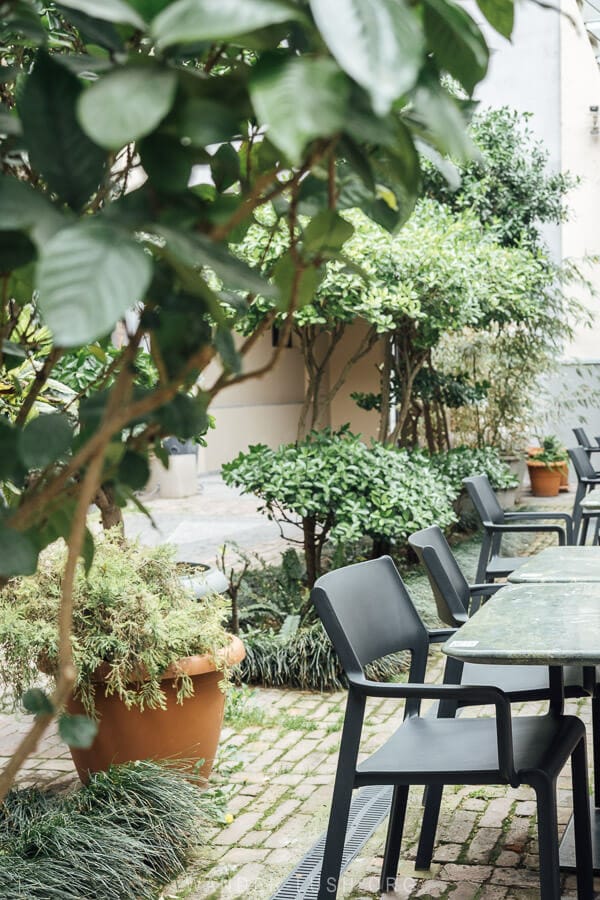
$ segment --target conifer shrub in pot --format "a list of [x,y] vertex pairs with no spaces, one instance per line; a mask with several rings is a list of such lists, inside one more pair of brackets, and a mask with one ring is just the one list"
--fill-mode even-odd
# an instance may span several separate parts
[[[201,774],[208,777],[216,752],[224,711],[224,689],[229,667],[244,658],[242,641],[227,634],[223,624],[227,610],[226,600],[214,594],[197,601],[182,585],[171,547],[149,547],[123,541],[114,529],[96,539],[94,559],[87,573],[81,561],[75,578],[72,643],[77,676],[76,687],[67,711],[73,715],[85,715],[97,721],[97,733],[90,747],[70,747],[80,777],[85,781],[89,772],[105,770],[112,764],[138,759],[179,759],[183,765],[199,766]],[[40,670],[51,677],[57,668],[58,621],[65,550],[58,542],[42,553],[37,573],[30,577],[12,579],[0,594],[0,678],[17,703],[24,693],[40,684]]]

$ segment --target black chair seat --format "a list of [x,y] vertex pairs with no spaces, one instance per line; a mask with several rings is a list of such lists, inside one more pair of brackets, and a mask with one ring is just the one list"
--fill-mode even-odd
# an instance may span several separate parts
[[515,557],[493,556],[487,563],[486,571],[488,578],[492,578],[506,577],[521,566],[526,561],[527,557]]
[[[356,785],[379,783],[384,773],[389,779],[388,783],[399,784],[415,783],[458,783],[471,784],[498,783],[498,732],[495,718],[427,718],[415,717],[405,721],[397,731],[373,754],[357,766]],[[515,768],[520,775],[541,769],[547,770],[553,759],[548,760],[548,748],[569,740],[572,733],[580,734],[581,720],[571,716],[556,717],[549,714],[541,717],[513,717],[512,724]],[[562,760],[558,765],[558,772],[562,767]]]

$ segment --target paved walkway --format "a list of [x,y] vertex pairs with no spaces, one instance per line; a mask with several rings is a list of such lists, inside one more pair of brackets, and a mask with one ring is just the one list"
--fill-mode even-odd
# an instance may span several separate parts
[[[201,848],[188,874],[165,892],[164,897],[191,900],[243,897],[267,900],[326,826],[346,695],[247,689],[233,692],[230,705],[233,711],[223,733],[221,762],[217,776],[231,789],[230,823],[214,829],[205,847]],[[539,897],[533,795],[529,788],[467,787],[446,789],[432,868],[416,873],[413,862],[420,810],[419,790],[412,793],[397,887],[394,898],[450,897],[454,900],[532,900]],[[181,553],[195,552],[199,561],[213,562],[217,543],[234,535],[245,547],[275,553],[282,541],[257,513],[252,498],[234,498],[215,481],[205,480],[201,495],[180,502],[176,512],[171,501],[150,501],[162,535],[180,540]],[[74,780],[74,770],[67,750],[52,729],[21,773],[21,784]],[[384,834],[381,826],[345,874],[339,897],[356,899],[376,897]],[[366,753],[397,726],[401,705],[373,700],[366,719]],[[27,717],[0,714],[0,767],[27,728]],[[569,775],[565,772],[559,779],[559,822],[564,826],[570,815]],[[128,516],[128,533],[139,532],[146,541],[158,538],[134,516]],[[589,701],[571,701],[568,708],[590,722]],[[438,679],[444,662],[438,648],[432,656],[430,679]],[[545,704],[523,704],[519,711],[532,715],[542,711]],[[565,877],[565,897],[575,897],[574,879]],[[536,542],[529,550],[541,549],[544,540]]]

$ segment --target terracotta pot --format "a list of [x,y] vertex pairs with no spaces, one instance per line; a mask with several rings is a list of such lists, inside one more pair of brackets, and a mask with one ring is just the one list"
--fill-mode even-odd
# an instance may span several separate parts
[[[189,657],[180,661],[180,668],[190,675],[194,684],[194,695],[181,703],[176,702],[176,688],[171,680],[175,671],[167,670],[163,676],[163,689],[167,697],[166,709],[128,709],[116,695],[106,696],[99,686],[95,701],[99,717],[98,734],[89,749],[69,748],[81,781],[85,783],[88,779],[89,772],[104,771],[111,765],[140,759],[181,760],[184,768],[208,778],[215,759],[223,719],[225,695],[219,686],[222,676],[208,655]],[[246,654],[241,639],[232,636],[230,645],[223,653],[228,664],[233,665],[241,661]],[[82,703],[73,697],[68,704],[70,714],[85,714]],[[199,760],[204,760],[201,768],[195,769]]]
[[569,462],[565,461],[559,464],[559,469],[561,477],[559,491],[569,491],[569,480],[568,463]]
[[527,463],[531,484],[532,494],[535,496],[558,496],[561,478],[560,467],[563,463],[553,463],[547,464],[530,459]]

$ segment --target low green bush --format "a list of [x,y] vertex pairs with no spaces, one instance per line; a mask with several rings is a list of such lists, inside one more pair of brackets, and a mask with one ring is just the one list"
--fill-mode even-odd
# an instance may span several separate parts
[[451,484],[424,455],[386,447],[378,443],[366,444],[345,427],[336,433],[329,429],[311,432],[304,441],[280,446],[276,451],[264,445],[255,445],[222,468],[225,483],[258,496],[263,502],[262,512],[281,525],[288,523],[302,529],[308,584],[310,588],[322,570],[322,553],[326,542],[339,545],[367,535],[373,540],[375,555],[403,543],[412,532],[434,523],[446,528],[455,518],[452,506],[454,492]]
[[463,479],[469,477],[477,475],[487,475],[492,487],[496,490],[508,490],[518,486],[518,480],[510,468],[501,458],[498,450],[493,447],[473,448],[464,446],[460,446],[447,451],[430,455],[431,462],[440,473],[450,482],[457,496],[463,489]]
[[163,886],[183,872],[193,848],[201,842],[203,829],[222,813],[211,795],[200,791],[190,779],[172,767],[149,762],[135,762],[92,775],[88,785],[68,793],[58,793],[38,788],[14,789],[0,807],[0,898],[10,900],[158,900]]

